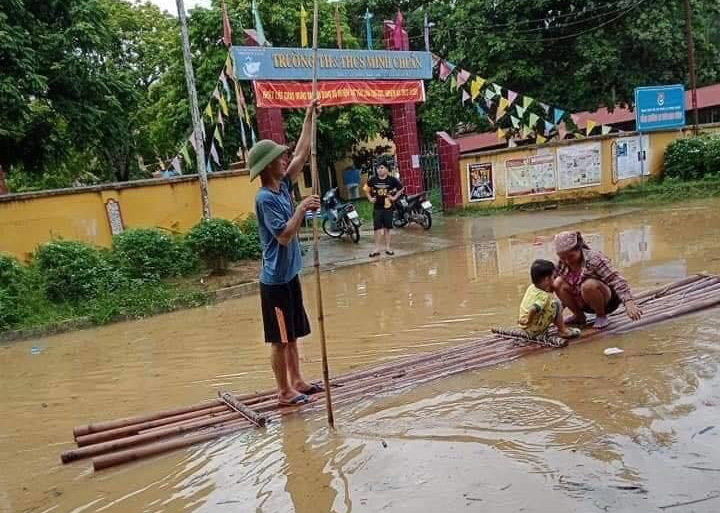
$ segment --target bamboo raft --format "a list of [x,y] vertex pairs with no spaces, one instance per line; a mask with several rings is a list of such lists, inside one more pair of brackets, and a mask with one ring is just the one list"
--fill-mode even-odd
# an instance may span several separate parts
[[[325,402],[316,400],[305,406],[279,407],[273,389],[250,394],[236,395],[220,391],[217,398],[182,408],[75,427],[73,435],[78,448],[62,452],[61,459],[64,464],[90,457],[96,471],[204,442],[247,429],[258,428],[287,414],[318,411]],[[559,342],[551,337],[535,341],[511,331],[499,330],[469,343],[411,356],[339,376],[331,380],[334,402],[338,405],[379,394],[395,393],[426,382],[468,371],[510,361],[535,352],[554,348]],[[720,276],[696,275],[660,288],[640,294],[635,299],[645,314],[640,321],[631,322],[621,309],[610,316],[610,326],[602,331],[585,329],[580,338],[569,341],[570,345],[637,329],[720,305]],[[314,399],[325,395],[321,391]]]

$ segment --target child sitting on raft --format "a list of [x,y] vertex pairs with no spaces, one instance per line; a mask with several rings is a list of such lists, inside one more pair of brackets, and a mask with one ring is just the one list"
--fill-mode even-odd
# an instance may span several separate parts
[[574,338],[580,336],[580,330],[576,328],[570,328],[566,326],[562,316],[563,308],[561,302],[554,295],[554,278],[556,269],[554,263],[546,260],[535,260],[531,266],[530,272],[532,283],[528,288],[521,303],[518,323],[521,329],[530,337],[536,337],[543,334],[554,324],[557,328],[559,336],[563,338]]

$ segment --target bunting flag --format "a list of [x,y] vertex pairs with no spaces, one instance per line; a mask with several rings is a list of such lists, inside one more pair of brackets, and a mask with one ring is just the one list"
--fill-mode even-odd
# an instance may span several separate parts
[[487,99],[485,101],[486,105],[486,109],[488,112],[493,109],[492,108],[494,104],[492,99]]
[[511,121],[514,128],[519,128],[520,124],[520,120],[516,117],[515,116],[511,116]]
[[231,98],[230,88],[229,87],[226,76],[224,70],[220,75],[219,79],[228,98]]
[[198,153],[197,140],[196,135],[195,137],[195,132],[192,133],[189,139],[189,141],[196,155]]
[[545,133],[548,134],[553,130],[554,126],[553,124],[548,121],[545,121]]
[[451,72],[455,70],[456,66],[450,62],[448,62],[446,63],[449,68]]
[[499,105],[502,110],[506,110],[510,103],[506,98],[502,97],[501,97],[499,101]]
[[574,124],[578,129],[579,127],[579,118],[577,114],[571,114],[571,118]]
[[181,163],[180,158],[176,156],[172,159],[171,163],[171,167],[174,169],[177,174],[182,175],[182,167]]
[[514,91],[510,90],[508,90],[508,100],[509,104],[512,104],[514,102],[518,95],[519,94]]
[[567,130],[564,122],[558,125],[558,130],[559,140],[563,140],[567,134]]
[[227,11],[225,2],[223,0],[222,5],[223,33],[223,42],[225,46],[229,48],[232,44],[232,30],[229,19]]
[[458,85],[455,76],[452,76],[451,79],[450,83],[451,89],[456,90],[458,89]]
[[[216,148],[214,142],[211,145],[210,154],[214,162],[219,166],[221,166],[219,156]],[[207,168],[210,168],[209,164]]]
[[366,26],[366,30],[367,46],[368,50],[372,50],[373,46],[372,37],[372,26],[371,21],[373,17],[373,13],[370,13],[369,8],[366,8],[366,12],[364,16]]
[[495,118],[495,122],[497,123],[505,114],[505,109],[503,108],[499,105],[496,111]]
[[536,138],[536,143],[539,144],[543,144],[545,143],[547,139],[544,137],[540,135],[537,135]]
[[340,4],[336,3],[334,21],[335,21],[336,33],[337,47],[341,50],[343,46],[342,41],[343,37],[342,36],[342,29],[340,21],[340,16],[339,5]]
[[495,89],[496,95],[501,95],[502,93],[502,88],[501,86],[497,84],[493,84],[493,86]]
[[527,139],[529,135],[530,131],[527,126],[522,126],[521,133],[521,135],[523,139]]
[[220,92],[218,87],[216,86],[214,90],[213,89],[212,97],[219,101],[221,96]]
[[546,103],[539,102],[539,104],[547,115],[548,112],[549,110],[549,105],[545,104]]
[[225,130],[224,119],[221,111],[218,111],[218,115],[217,120],[218,125],[221,126],[223,132],[223,134]]
[[204,113],[208,118],[211,121],[215,120],[214,119],[213,111],[210,103],[208,103],[204,111]]
[[457,79],[458,87],[462,87],[468,80],[470,77],[470,73],[464,70],[460,70],[457,76]]
[[306,48],[308,45],[307,17],[307,13],[304,7],[304,3],[301,3],[300,8],[300,35],[301,47]]
[[558,124],[562,119],[565,115],[565,111],[564,110],[555,108],[554,111],[554,120],[555,124]]
[[209,156],[205,163],[206,171],[206,172],[210,173],[214,172],[213,171],[211,164]]
[[534,99],[530,97],[526,96],[524,96],[523,99],[523,106],[526,110],[534,101]]
[[227,116],[229,115],[229,109],[226,101],[223,95],[219,95],[219,103],[221,108],[224,115]]
[[220,131],[218,126],[216,126],[214,132],[213,138],[217,141],[220,147],[224,149],[224,148]]
[[452,74],[452,70],[446,61],[442,60],[440,61],[439,70],[439,78],[443,81],[447,81],[448,77]]
[[589,136],[592,131],[597,125],[597,123],[591,120],[588,120],[586,126],[586,135],[588,135]]
[[181,149],[181,154],[185,160],[185,162],[189,165],[191,164],[191,160],[188,149],[187,144],[183,144],[182,148]]
[[403,29],[404,22],[404,18],[400,10],[398,10],[396,15],[393,32],[393,41],[395,50],[399,50],[403,48],[404,39],[403,34],[404,30]]
[[232,57],[229,51],[225,62],[225,67],[226,75],[232,77],[233,77],[234,74]]
[[539,118],[539,116],[533,113],[530,113],[529,118],[530,128],[535,128],[536,125]]
[[493,89],[492,88],[488,88],[485,92],[485,99],[489,101],[491,101],[494,99],[495,95],[495,93]]
[[256,0],[252,0],[251,8],[255,23],[256,39],[258,46],[266,46],[267,42],[258,9]]
[[480,77],[476,77],[471,83],[471,93],[473,101],[479,96],[481,89],[486,80]]
[[613,128],[607,125],[602,125],[602,134],[605,135],[609,134],[611,131],[612,129]]
[[470,94],[465,90],[463,90],[462,100],[462,104],[464,104],[469,100],[471,99]]
[[498,128],[497,131],[497,136],[499,140],[505,140],[507,132],[501,128]]
[[516,105],[516,109],[518,113],[518,117],[521,119],[523,118],[526,110],[525,108],[520,106],[521,105]]

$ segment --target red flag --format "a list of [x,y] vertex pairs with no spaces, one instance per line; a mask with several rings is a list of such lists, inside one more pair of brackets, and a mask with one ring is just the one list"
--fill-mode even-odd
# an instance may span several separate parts
[[404,41],[403,32],[404,18],[400,10],[398,10],[395,21],[393,35],[395,50],[402,50]]
[[226,6],[224,0],[222,3],[223,31],[223,41],[226,47],[230,47],[232,44],[232,30],[227,12]]

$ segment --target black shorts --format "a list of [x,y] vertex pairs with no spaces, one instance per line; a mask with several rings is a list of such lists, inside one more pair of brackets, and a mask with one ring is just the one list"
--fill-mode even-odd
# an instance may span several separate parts
[[275,285],[260,284],[260,291],[265,338],[266,343],[288,343],[310,334],[310,324],[303,303],[302,290],[299,277],[297,276],[287,284]]
[[[613,289],[609,289],[611,290],[611,297],[605,307],[606,315],[608,315],[616,311],[622,303],[622,301]],[[591,314],[596,313],[587,305],[583,305],[583,311]]]
[[374,211],[374,221],[373,225],[375,230],[387,229],[389,230],[393,228],[393,214],[391,209],[378,209]]

